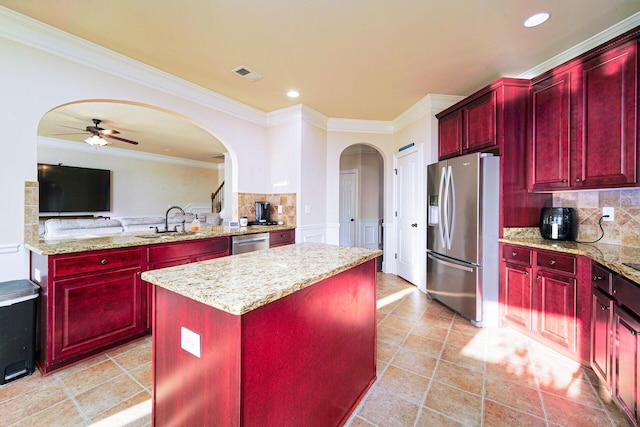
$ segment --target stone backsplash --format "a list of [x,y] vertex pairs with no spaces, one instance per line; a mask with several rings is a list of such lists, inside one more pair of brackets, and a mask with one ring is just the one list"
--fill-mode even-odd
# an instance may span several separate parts
[[640,189],[626,189],[624,190],[589,191],[563,192],[557,192],[553,194],[553,203],[555,207],[568,207],[577,208],[579,224],[578,231],[578,241],[592,241],[600,237],[601,233],[598,223],[601,216],[603,207],[614,207],[614,221],[610,222],[606,221],[601,222],[604,233],[604,237],[599,241],[603,243],[634,247],[640,247]]
[[[260,201],[266,201],[271,204],[270,213],[270,217],[272,221],[283,221],[285,225],[296,226],[296,193],[290,193],[271,194],[255,193],[237,193],[238,217],[246,216],[250,222],[255,220],[255,202]],[[280,204],[283,208],[281,214],[278,214],[277,208]]]
[[26,181],[24,189],[24,243],[38,243],[39,225],[39,186],[38,182],[32,182]]

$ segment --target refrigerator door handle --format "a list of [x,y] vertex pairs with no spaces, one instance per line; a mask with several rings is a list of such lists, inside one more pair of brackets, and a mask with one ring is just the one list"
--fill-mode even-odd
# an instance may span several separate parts
[[451,204],[452,210],[450,218],[451,219],[450,224],[448,218],[448,244],[447,249],[450,250],[452,244],[454,232],[455,224],[456,200],[456,196],[453,170],[451,166],[449,166],[449,179],[450,183],[449,187],[449,191],[451,199]]
[[469,272],[474,272],[474,271],[473,267],[463,265],[448,261],[442,259],[428,252],[427,256],[433,260],[433,261],[447,266],[453,268],[458,269]]
[[[443,248],[446,248],[445,243],[445,235],[446,231],[444,222],[446,221],[443,200],[443,192],[446,192],[445,182],[446,180],[446,169],[444,166],[442,169],[440,180],[438,198],[438,213],[439,217],[438,226],[438,235],[440,239]],[[446,198],[445,201],[446,204]]]

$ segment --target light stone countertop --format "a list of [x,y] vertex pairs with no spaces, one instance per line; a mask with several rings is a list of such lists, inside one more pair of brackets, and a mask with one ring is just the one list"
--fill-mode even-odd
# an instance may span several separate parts
[[313,243],[300,243],[280,247],[145,272],[142,273],[142,279],[149,282],[199,302],[235,315],[241,315],[307,287],[315,283],[382,255],[382,251],[378,250]]
[[625,263],[640,263],[640,248],[608,244],[598,243],[586,244],[573,242],[550,240],[546,240],[542,238],[537,228],[524,228],[520,229],[505,229],[505,237],[500,239],[500,242],[528,246],[534,248],[550,250],[586,256],[615,272],[639,284],[640,284],[640,271],[634,269],[622,264]]
[[87,229],[87,235],[69,238],[50,240],[41,239],[36,243],[25,243],[26,248],[41,255],[53,255],[132,247],[202,239],[219,237],[250,234],[294,229],[296,226],[279,225],[272,226],[250,226],[231,229],[225,226],[202,226],[201,231],[194,234],[188,233],[167,233],[155,234],[151,231],[142,231],[99,236],[91,235],[91,230]]

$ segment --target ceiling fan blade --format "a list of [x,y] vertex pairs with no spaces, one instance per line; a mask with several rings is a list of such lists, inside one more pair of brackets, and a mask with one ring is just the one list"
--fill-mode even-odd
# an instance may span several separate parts
[[56,136],[73,135],[84,135],[87,133],[85,132],[76,132],[74,133],[63,133],[51,134],[52,136]]
[[119,137],[110,135],[106,134],[108,135],[103,135],[104,137],[117,140],[120,141],[135,145],[138,145],[139,143],[135,141],[134,141]]
[[76,130],[84,132],[86,132],[86,130],[84,129],[77,128],[64,125],[56,125],[58,126],[67,128]]
[[120,133],[120,132],[114,129],[102,129],[98,131],[101,135],[115,135]]

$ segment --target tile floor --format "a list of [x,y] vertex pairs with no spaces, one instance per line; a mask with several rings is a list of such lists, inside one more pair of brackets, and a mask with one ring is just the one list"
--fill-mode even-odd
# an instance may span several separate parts
[[[430,301],[414,287],[394,275],[378,274],[378,378],[347,423],[348,427],[376,426],[628,426],[627,422],[599,384],[593,372],[509,329],[477,329],[438,303]],[[0,424],[14,426],[150,426],[151,370],[151,339],[147,337],[45,377],[37,373],[0,387]]]

